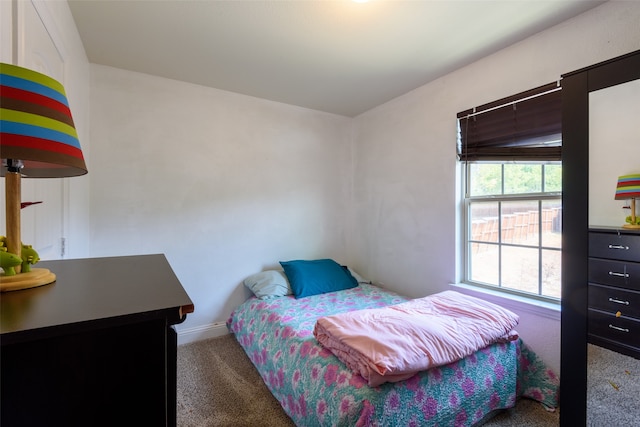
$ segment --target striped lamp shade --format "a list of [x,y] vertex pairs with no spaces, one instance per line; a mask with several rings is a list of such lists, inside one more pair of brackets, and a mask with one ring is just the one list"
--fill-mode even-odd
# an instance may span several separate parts
[[[0,156],[4,163],[20,161],[24,164],[19,173],[26,177],[52,178],[77,176],[86,174],[87,170],[63,86],[55,80],[40,73],[14,65],[0,63]],[[2,176],[6,169],[2,167]]]
[[633,174],[629,175],[619,176],[615,196],[615,200],[620,200],[636,198],[640,198],[640,174]]

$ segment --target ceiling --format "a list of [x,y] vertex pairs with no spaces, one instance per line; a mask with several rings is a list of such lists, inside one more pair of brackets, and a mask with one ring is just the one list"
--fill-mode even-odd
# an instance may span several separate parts
[[313,109],[352,117],[425,84],[439,77],[605,2],[600,0],[373,0],[363,3],[350,0],[199,0],[134,0],[68,0],[69,4],[90,62],[164,77]]

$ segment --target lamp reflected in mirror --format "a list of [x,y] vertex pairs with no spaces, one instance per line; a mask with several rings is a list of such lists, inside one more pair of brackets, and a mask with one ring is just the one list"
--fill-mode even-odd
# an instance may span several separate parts
[[634,174],[619,176],[615,196],[615,200],[630,200],[630,214],[625,218],[626,223],[621,227],[628,229],[640,229],[640,217],[636,215],[636,199],[640,199],[640,173]]

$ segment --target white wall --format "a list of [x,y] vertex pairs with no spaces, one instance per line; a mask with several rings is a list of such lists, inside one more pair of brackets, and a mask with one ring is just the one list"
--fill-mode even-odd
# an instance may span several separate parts
[[[363,114],[354,120],[354,217],[359,219],[354,223],[353,238],[350,242],[349,252],[352,265],[364,275],[411,296],[416,297],[446,289],[459,279],[457,219],[460,207],[459,174],[456,159],[456,114],[460,111],[560,79],[562,74],[639,49],[640,45],[640,3],[613,1],[605,4],[450,74]],[[518,330],[523,338],[550,366],[559,371],[560,359],[560,329],[559,314],[542,308],[524,306],[515,302],[504,301],[522,317]]]
[[91,256],[164,253],[195,305],[195,310],[178,329],[182,331],[200,331],[216,322],[224,322],[232,310],[248,297],[241,280],[251,274],[277,265],[280,260],[327,257],[346,263],[345,243],[347,226],[344,216],[348,211],[351,177],[349,133],[350,119],[338,116],[176,81],[99,65],[91,65],[91,109],[93,157],[100,160],[91,170]]

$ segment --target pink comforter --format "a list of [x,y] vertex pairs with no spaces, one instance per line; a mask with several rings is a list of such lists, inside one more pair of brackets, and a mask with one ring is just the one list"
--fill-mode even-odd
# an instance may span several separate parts
[[445,291],[437,294],[395,305],[377,309],[365,309],[318,318],[313,334],[319,342],[333,353],[353,371],[365,378],[370,386],[376,386],[386,382],[394,382],[406,379],[420,371],[450,363],[463,358],[496,341],[517,338],[514,328],[518,323],[519,317],[511,311],[483,300],[453,291]]

